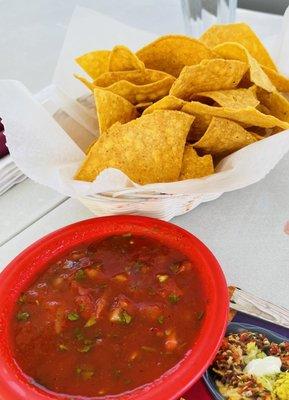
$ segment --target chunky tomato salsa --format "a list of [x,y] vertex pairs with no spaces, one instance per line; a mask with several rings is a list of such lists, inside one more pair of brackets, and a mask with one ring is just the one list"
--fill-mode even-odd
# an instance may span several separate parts
[[30,288],[20,296],[11,327],[14,357],[18,365],[35,383],[55,392],[84,396],[101,396],[125,392],[155,380],[181,360],[192,345],[199,331],[205,310],[205,301],[198,275],[192,263],[180,252],[148,237],[127,234],[109,237],[76,249],[47,267]]

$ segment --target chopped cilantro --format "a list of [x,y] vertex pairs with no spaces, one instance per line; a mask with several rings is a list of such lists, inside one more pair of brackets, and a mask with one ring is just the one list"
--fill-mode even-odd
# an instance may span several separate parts
[[67,316],[68,320],[73,321],[75,321],[79,319],[79,315],[75,312],[70,312]]
[[92,371],[86,370],[81,372],[82,377],[84,380],[88,380],[92,378],[94,374],[94,372]]
[[27,312],[18,312],[17,316],[17,320],[20,321],[26,321],[30,318],[30,314]]
[[18,303],[23,304],[25,303],[26,299],[26,295],[25,294],[21,294],[21,295],[18,300]]
[[114,369],[112,372],[113,377],[117,379],[119,379],[122,373],[121,370],[117,369]]
[[75,274],[75,280],[80,281],[82,281],[85,277],[86,275],[83,269],[79,269]]
[[171,293],[168,298],[171,304],[177,304],[179,302],[180,298],[181,297],[175,294],[176,293]]
[[130,324],[132,320],[132,316],[128,314],[125,310],[124,310],[120,312],[119,317],[119,321],[120,323],[125,325],[126,324]]
[[164,322],[165,317],[162,315],[158,317],[158,320],[159,324],[163,324]]
[[78,341],[80,341],[84,339],[84,335],[83,334],[79,328],[77,328],[74,333],[76,338],[77,338]]
[[86,353],[90,351],[92,347],[92,345],[88,344],[85,345],[81,348],[78,349],[78,351],[82,353]]
[[169,267],[170,269],[173,273],[177,273],[179,272],[180,266],[182,264],[178,263],[175,263],[173,264]]

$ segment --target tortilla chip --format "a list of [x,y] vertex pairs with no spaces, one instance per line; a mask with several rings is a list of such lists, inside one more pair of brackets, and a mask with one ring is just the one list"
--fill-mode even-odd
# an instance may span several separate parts
[[180,75],[174,83],[170,91],[170,94],[181,99],[188,100],[195,93],[207,91],[213,91],[231,89],[235,88],[239,83],[248,68],[248,66],[243,62],[232,60],[214,59],[212,60],[203,60],[200,64],[186,67],[184,67]]
[[202,43],[198,40],[188,37],[180,35],[168,35],[159,38],[141,49],[136,54],[139,59],[144,62],[145,66],[148,68],[164,71],[176,77],[179,75],[184,66],[192,65],[200,63],[202,60],[214,58],[214,53]]
[[211,122],[207,130],[203,136],[198,142],[193,145],[195,149],[196,148],[201,150],[206,153],[215,155],[216,156],[225,156],[246,146],[257,141],[257,140],[252,134],[248,132],[237,123],[223,118],[218,118],[214,117]]
[[148,102],[153,102],[158,100],[164,96],[168,94],[173,82],[173,78],[164,78],[164,79],[149,84],[139,85],[134,84],[123,80],[115,83],[105,88],[105,89],[110,91],[121,96],[126,99],[133,104],[143,103]]
[[95,88],[95,86],[93,82],[88,80],[88,79],[80,75],[76,74],[74,74],[74,77],[78,79],[81,82],[90,90],[93,92]]
[[138,57],[128,48],[126,46],[118,45],[119,46],[115,46],[111,52],[109,60],[109,71],[121,71],[140,70],[145,69],[144,63],[138,59]]
[[264,71],[278,91],[283,92],[289,92],[289,78],[288,78],[280,73],[270,68],[262,66],[263,71]]
[[[175,78],[166,74],[164,74],[168,77],[156,81],[151,83],[143,84],[139,84],[132,83],[126,80],[119,80],[112,84],[108,86],[100,86],[109,91],[124,98],[133,104],[153,102],[158,100],[168,94],[171,87],[173,83]],[[90,82],[85,78],[78,75],[74,75],[78,79],[93,92],[98,86],[94,83],[98,81]],[[101,83],[105,84],[103,80]],[[134,72],[139,72],[137,71],[131,71]],[[122,71],[126,73],[126,71]]]
[[259,102],[256,96],[256,87],[253,87],[246,89],[239,88],[239,89],[224,90],[207,92],[203,92],[193,95],[192,100],[199,101],[204,98],[209,98],[216,102],[219,106],[234,108],[242,108],[248,106],[254,107],[258,106]]
[[257,95],[261,103],[268,109],[270,114],[279,119],[283,121],[285,121],[289,123],[289,102],[284,96],[277,92],[271,93],[269,93],[261,89],[258,89]]
[[114,123],[119,122],[123,124],[128,122],[138,117],[138,113],[136,109],[130,102],[123,98],[107,90],[99,88],[95,88],[94,91],[94,95],[98,119],[100,134],[107,131]]
[[191,142],[195,142],[199,140],[203,135],[206,131],[212,119],[212,115],[202,114],[195,114],[194,116],[195,118],[188,135],[187,141]]
[[154,103],[152,102],[141,102],[143,103],[139,103],[135,105],[135,106],[138,111],[138,112],[143,113],[144,111],[145,110]]
[[109,61],[110,55],[110,51],[106,50],[99,50],[101,51],[96,51],[90,52],[76,58],[75,60],[79,65],[92,79],[96,79],[102,74],[108,71]]
[[97,142],[98,138],[94,140],[93,140],[86,150],[85,153],[87,155],[88,155],[94,144]]
[[276,91],[275,87],[254,57],[252,57],[245,47],[238,43],[228,42],[219,45],[214,48],[215,52],[224,59],[237,60],[245,62],[249,65],[250,73],[250,80],[256,85],[270,92]]
[[145,70],[123,71],[112,72],[108,72],[103,74],[97,79],[92,83],[96,86],[107,87],[115,83],[123,80],[138,85],[142,85],[149,84],[154,82],[159,81],[165,78],[171,78],[172,82],[176,79],[174,77],[164,72],[153,70],[147,69]]
[[168,182],[177,180],[180,174],[183,155],[186,138],[189,129],[193,121],[193,117],[179,111],[161,110],[134,120],[122,125],[118,123],[113,126],[108,130],[107,135],[104,135],[94,144],[84,162],[75,176],[75,179],[89,181],[93,181],[100,172],[107,168],[118,168],[126,174],[135,182],[142,184],[158,182]]
[[178,180],[184,180],[189,179],[200,178],[214,173],[214,167],[212,157],[211,155],[206,155],[202,157],[198,156],[196,151],[192,145],[186,145],[185,148],[182,163],[181,172]]
[[164,97],[155,103],[154,103],[144,111],[144,114],[149,114],[155,111],[156,110],[180,110],[185,103],[186,102],[173,96],[169,95]]
[[192,102],[186,104],[182,107],[181,111],[194,115],[198,114],[207,115],[224,118],[230,119],[239,122],[243,123],[249,126],[258,126],[268,128],[279,127],[285,129],[289,129],[289,123],[280,120],[270,115],[266,115],[260,112],[255,108],[251,107],[247,107],[242,109],[237,109],[225,107],[218,107],[210,106],[197,102],[192,101]]
[[240,44],[245,47],[248,51],[260,64],[273,69],[273,70],[278,71],[273,61],[268,52],[260,40],[248,25],[244,23],[235,23],[233,24],[219,25],[214,25],[207,30],[201,37],[200,40],[209,47],[213,48],[218,45],[225,42],[236,42]]

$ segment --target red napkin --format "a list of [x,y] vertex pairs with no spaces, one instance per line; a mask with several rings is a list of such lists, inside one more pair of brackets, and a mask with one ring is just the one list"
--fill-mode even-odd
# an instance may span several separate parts
[[4,157],[5,156],[9,153],[8,149],[6,145],[6,139],[4,133],[4,127],[2,123],[1,122],[1,117],[0,120],[0,158]]

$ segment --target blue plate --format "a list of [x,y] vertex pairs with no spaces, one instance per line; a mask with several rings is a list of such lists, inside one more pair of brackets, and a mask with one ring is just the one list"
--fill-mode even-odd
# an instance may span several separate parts
[[[280,343],[284,341],[288,341],[288,338],[280,335],[270,330],[254,325],[243,323],[236,323],[232,322],[234,323],[230,323],[227,329],[226,334],[227,335],[234,333],[241,333],[244,331],[249,331],[263,334],[265,336],[271,341],[278,343]],[[215,383],[214,376],[212,372],[208,369],[204,375],[203,378],[209,390],[216,400],[226,400],[220,393]]]

